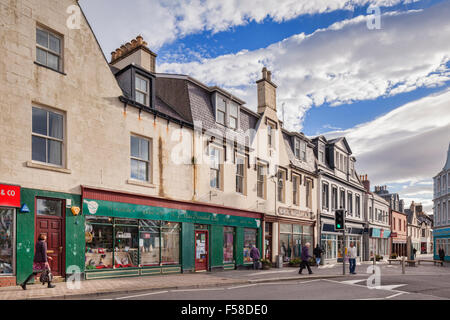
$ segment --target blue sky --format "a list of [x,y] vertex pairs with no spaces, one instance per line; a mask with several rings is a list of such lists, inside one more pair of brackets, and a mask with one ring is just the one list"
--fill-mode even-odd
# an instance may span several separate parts
[[[430,180],[443,166],[450,138],[450,20],[450,0],[332,0],[322,1],[300,0],[251,0],[247,1],[191,0],[80,0],[80,4],[90,23],[106,56],[121,45],[141,34],[148,43],[150,49],[157,53],[157,72],[166,72],[187,74],[209,85],[219,85],[247,102],[246,107],[256,111],[256,82],[261,76],[263,65],[271,69],[274,82],[278,85],[277,94],[278,115],[282,118],[281,105],[285,110],[285,127],[294,131],[302,131],[308,136],[323,134],[330,136],[345,135],[357,159],[357,168],[361,174],[368,174],[373,184],[388,184],[407,200],[423,201],[426,209],[431,210],[432,187]],[[372,30],[367,27],[369,5],[378,5],[381,13],[381,30]],[[419,141],[426,145],[418,154],[415,150]]]

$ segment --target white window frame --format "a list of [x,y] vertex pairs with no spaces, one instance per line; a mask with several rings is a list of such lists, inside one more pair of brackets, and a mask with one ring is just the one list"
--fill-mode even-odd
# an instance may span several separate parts
[[[233,102],[230,102],[228,105],[229,109],[228,116],[228,127],[229,127],[234,130],[237,130],[239,127],[239,121],[238,123],[239,117],[239,105]],[[236,114],[234,117],[232,113],[232,108],[235,107],[236,109]],[[236,126],[232,126],[231,123],[231,119],[235,120]]]
[[[149,98],[150,94],[149,91],[150,83],[149,79],[146,78],[140,75],[136,74],[135,76],[135,96],[136,102],[140,103],[144,105],[149,106]],[[142,81],[145,81],[146,85],[146,91],[141,90],[143,89],[137,87],[137,81],[138,79]],[[138,101],[137,99],[137,95],[136,93],[140,93],[140,94],[144,95],[144,103]]]
[[[47,135],[36,133],[32,130],[32,138],[37,137],[45,139],[46,143],[46,149],[45,154],[46,160],[45,162],[33,159],[31,154],[32,161],[45,164],[45,165],[52,166],[59,168],[64,168],[66,163],[65,150],[66,149],[65,142],[66,134],[65,130],[66,126],[66,117],[64,112],[36,105],[32,105],[32,109],[35,108],[43,110],[47,113]],[[53,137],[48,135],[49,127],[49,113],[53,113],[62,116],[62,134],[63,138],[61,139]],[[50,163],[48,160],[48,140],[56,141],[61,143],[61,165]],[[33,142],[31,146],[33,149]]]
[[[38,25],[36,28],[36,60],[34,61],[40,65],[42,65],[51,69],[60,72],[62,72],[63,68],[63,44],[64,46],[63,40],[63,36],[56,33],[44,27]],[[58,39],[59,41],[60,51],[58,52],[54,51],[51,49],[49,44],[48,47],[44,47],[43,45],[39,44],[37,38],[37,34],[38,30],[45,32],[48,34],[48,45],[50,40],[50,35]],[[53,55],[57,56],[58,62],[58,68],[56,69],[52,67],[48,64],[48,55],[49,53]],[[47,59],[46,63],[39,62],[37,58],[38,53],[38,49],[39,49],[46,52],[46,55]]]
[[[148,138],[133,134],[131,134],[130,137],[130,178],[134,180],[140,181],[147,182],[151,183],[152,179],[151,161],[152,157],[152,140]],[[134,156],[131,153],[131,138],[133,137],[137,139],[146,141],[148,144],[148,160]],[[146,163],[147,177],[145,180],[143,180],[136,178],[132,177],[132,169],[131,164],[132,160],[133,160]],[[139,149],[140,147],[140,142],[139,144]]]
[[[224,99],[220,97],[219,96],[217,101],[218,101],[216,108],[216,122],[224,126],[226,126],[226,122],[227,116],[226,118],[227,106],[227,101]],[[219,116],[218,118],[219,113],[222,114],[223,114],[223,123],[219,121]],[[221,103],[223,103],[223,106],[221,106]],[[223,111],[222,109],[223,107]]]

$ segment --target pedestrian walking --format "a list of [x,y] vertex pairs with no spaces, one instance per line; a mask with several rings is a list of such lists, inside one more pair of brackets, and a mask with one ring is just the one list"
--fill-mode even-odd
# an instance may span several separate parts
[[413,260],[415,260],[416,256],[417,249],[415,248],[413,248]]
[[253,268],[254,270],[259,269],[260,253],[259,249],[254,245],[252,245],[252,247],[250,251],[250,258],[252,258],[253,262]]
[[309,258],[311,258],[310,254],[309,256],[309,250],[310,244],[308,241],[302,249],[301,257],[301,261],[302,260],[300,265],[299,274],[302,274],[303,269],[307,268],[310,275],[311,274],[313,273],[310,267],[309,262]]
[[48,278],[45,280],[48,284],[48,288],[53,288],[56,286],[51,283],[51,276],[49,275],[50,269],[49,265],[48,260],[52,260],[52,258],[47,256],[47,247],[46,240],[47,238],[45,234],[40,234],[38,238],[38,242],[36,244],[35,249],[35,253],[33,263],[33,271],[27,278],[20,286],[26,291],[26,285],[31,278],[39,273],[44,273],[45,271]]
[[356,274],[355,270],[356,268],[357,249],[354,245],[354,244],[352,241],[350,244],[350,247],[348,251],[349,264],[349,268],[350,274]]
[[445,252],[442,246],[441,246],[438,252],[440,260],[443,262],[444,262],[445,256]]
[[313,251],[313,253],[315,257],[317,266],[319,266],[319,265],[321,261],[321,256],[323,252],[323,251],[318,244],[317,244],[316,248]]

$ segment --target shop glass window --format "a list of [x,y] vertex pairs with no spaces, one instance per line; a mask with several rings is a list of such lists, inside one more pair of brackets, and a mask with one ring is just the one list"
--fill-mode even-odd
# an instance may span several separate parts
[[150,168],[150,140],[143,138],[135,136],[131,136],[131,178],[134,179],[144,181],[150,181],[150,174],[149,176]]
[[151,220],[140,220],[140,264],[143,266],[160,266],[160,222]]
[[139,76],[136,76],[135,81],[135,86],[136,102],[148,106],[149,98],[149,81]]
[[15,210],[13,209],[0,208],[0,275],[10,275],[14,273],[14,256],[13,258],[14,250],[14,216]]
[[32,107],[32,160],[33,160],[59,166],[63,166],[63,152],[64,138],[63,129],[64,115],[36,107]]
[[210,187],[220,189],[220,150],[216,148],[212,147],[210,147],[210,160]]
[[39,199],[36,199],[36,211],[38,215],[43,215],[58,216],[62,216],[62,200],[58,200],[46,199],[37,198]]
[[239,193],[244,194],[244,189],[245,169],[245,159],[241,157],[237,157],[236,160],[236,192]]
[[85,240],[86,244],[85,259],[85,266],[87,270],[93,269],[112,268],[113,266],[113,224],[95,224],[96,219],[86,219],[85,230]]
[[62,71],[61,55],[62,57],[62,38],[59,36],[49,31],[40,28],[36,28],[36,60],[38,63],[57,71]]
[[224,227],[224,237],[223,244],[224,242],[223,255],[224,255],[223,259],[224,263],[233,263],[234,261],[234,228],[232,227]]
[[280,223],[280,233],[292,233],[292,224],[286,224]]
[[180,224],[172,222],[162,222],[161,233],[161,263],[164,265],[179,264],[180,260],[179,256],[180,248]]
[[135,267],[139,265],[138,256],[139,247],[138,228],[137,226],[130,226],[116,225],[114,229],[115,235],[115,242],[114,261],[115,267]]
[[115,223],[117,225],[132,225],[137,226],[139,224],[138,219],[131,219],[115,218],[114,224]]
[[257,245],[256,241],[257,239],[257,231],[256,229],[244,228],[244,246],[243,251],[244,259],[244,263],[252,262],[252,260],[250,257],[250,249],[251,249],[253,245]]
[[283,257],[283,262],[287,262],[290,260],[292,253],[292,235],[291,231],[288,233],[280,233],[279,237],[280,239],[280,253]]

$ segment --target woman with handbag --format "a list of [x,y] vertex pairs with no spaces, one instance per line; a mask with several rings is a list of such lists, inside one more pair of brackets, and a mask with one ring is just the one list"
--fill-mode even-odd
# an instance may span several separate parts
[[47,247],[46,240],[47,238],[45,234],[40,234],[38,238],[39,241],[36,243],[34,260],[33,261],[33,272],[28,277],[20,286],[26,291],[26,285],[29,280],[34,276],[35,276],[39,273],[43,273],[41,276],[41,280],[44,280],[43,285],[46,281],[48,284],[48,288],[53,288],[56,286],[51,284],[51,278],[50,267],[48,261],[53,259],[47,256]]

